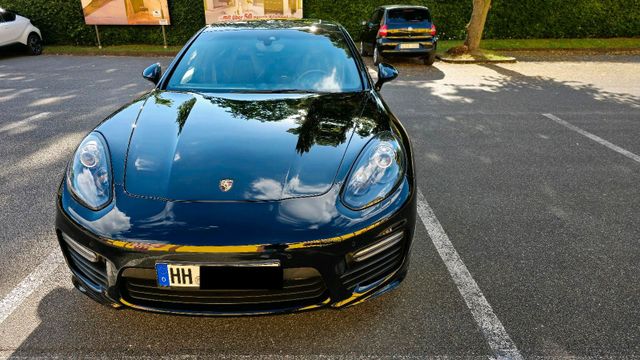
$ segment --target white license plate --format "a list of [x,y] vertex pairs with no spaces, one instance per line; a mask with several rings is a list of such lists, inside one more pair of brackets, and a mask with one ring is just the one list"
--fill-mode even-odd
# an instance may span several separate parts
[[156,263],[157,282],[160,287],[185,287],[200,288],[200,265],[186,265],[162,263]]
[[416,43],[402,43],[401,45],[400,43],[400,48],[403,49],[416,49],[420,47],[420,44]]

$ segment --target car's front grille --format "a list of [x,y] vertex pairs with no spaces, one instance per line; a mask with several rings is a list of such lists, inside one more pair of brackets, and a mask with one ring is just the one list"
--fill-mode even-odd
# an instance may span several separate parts
[[70,267],[76,275],[82,277],[82,280],[96,290],[99,291],[107,287],[107,275],[106,264],[103,258],[98,257],[95,262],[89,260],[84,257],[70,245],[63,240],[63,251],[65,251]]
[[[387,276],[397,270],[402,263],[403,257],[404,241],[401,240],[391,244],[389,247],[385,247],[383,251],[358,262],[352,262],[348,269],[341,277],[342,282],[347,289],[352,290],[358,287],[365,287]],[[386,237],[391,238],[396,234]]]
[[296,269],[285,269],[285,275],[282,289],[221,289],[209,290],[168,288],[156,286],[155,269],[130,268],[123,271],[121,282],[121,293],[124,299],[134,305],[169,311],[210,312],[256,312],[270,310],[298,308],[321,303],[328,298],[326,287],[322,278],[316,270],[308,268]]

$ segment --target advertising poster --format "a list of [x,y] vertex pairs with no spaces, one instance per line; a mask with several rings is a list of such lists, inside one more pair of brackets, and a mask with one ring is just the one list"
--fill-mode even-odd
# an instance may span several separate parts
[[167,0],[81,0],[86,25],[170,25],[170,20]]
[[245,20],[266,19],[295,18],[302,18],[303,12],[303,0],[204,0],[206,24],[217,22]]

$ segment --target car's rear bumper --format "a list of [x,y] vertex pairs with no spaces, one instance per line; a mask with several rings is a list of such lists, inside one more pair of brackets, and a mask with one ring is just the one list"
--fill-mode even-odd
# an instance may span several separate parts
[[[377,41],[378,48],[382,56],[395,57],[424,57],[436,51],[437,46],[437,42],[432,39],[415,40],[380,38]],[[415,47],[413,48],[407,48],[407,46]]]
[[[360,232],[344,235],[344,241],[332,242],[325,245],[318,243],[270,246],[254,249],[239,247],[222,248],[218,247],[190,247],[186,249],[165,244],[158,246],[144,242],[105,239],[92,234],[74,221],[58,206],[56,226],[59,241],[68,264],[73,274],[76,287],[97,301],[115,307],[125,306],[152,311],[180,314],[217,315],[248,315],[293,312],[328,306],[339,308],[356,303],[384,292],[396,286],[403,279],[406,272],[415,219],[415,197],[412,193],[403,206],[384,220],[367,226]],[[154,268],[156,262],[219,263],[257,260],[276,259],[280,261],[285,273],[285,282],[282,290],[191,291],[187,292],[157,287]],[[398,233],[402,233],[401,240],[381,253],[360,262],[354,261],[352,256],[355,252],[376,244]],[[97,261],[87,260],[87,250],[96,254]]]

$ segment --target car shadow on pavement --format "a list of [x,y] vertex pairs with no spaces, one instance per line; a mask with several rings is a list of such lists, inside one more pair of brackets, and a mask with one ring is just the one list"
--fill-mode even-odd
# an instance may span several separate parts
[[[339,310],[324,309],[285,315],[233,317],[196,317],[150,313],[126,308],[114,309],[96,303],[75,289],[57,287],[45,295],[37,305],[38,325],[13,353],[12,358],[43,356],[52,357],[121,356],[235,355],[365,354],[380,355],[443,353],[450,351],[464,354],[485,355],[486,351],[480,335],[462,337],[457,341],[451,338],[469,331],[477,331],[466,313],[445,316],[439,312],[459,302],[452,288],[442,293],[440,286],[450,287],[445,274],[440,269],[431,283],[420,281],[418,270],[413,268],[414,276],[407,285],[384,295],[352,307]],[[451,325],[459,318],[465,318],[466,325],[460,326]],[[416,317],[427,319],[424,323],[415,321]]]
[[[429,81],[440,80],[445,77],[445,73],[440,70],[437,63],[432,66],[427,66],[415,59],[405,59],[400,58],[394,59],[385,60],[385,62],[395,67],[399,72],[398,79],[393,81]],[[377,80],[377,69],[370,57],[364,58],[363,59],[371,77],[374,82]]]
[[25,46],[21,45],[7,45],[9,46],[0,47],[0,60],[19,57],[30,57],[33,55],[29,55]]

